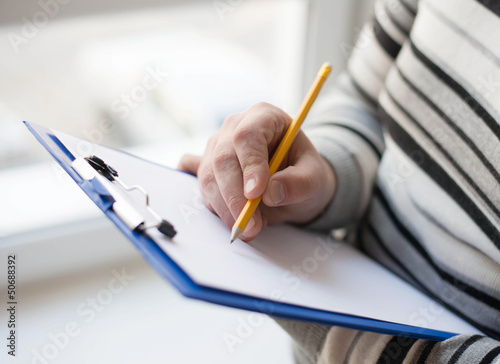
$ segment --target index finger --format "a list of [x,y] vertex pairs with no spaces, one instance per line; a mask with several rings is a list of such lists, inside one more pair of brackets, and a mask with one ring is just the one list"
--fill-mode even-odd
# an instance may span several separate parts
[[264,193],[269,177],[269,155],[282,138],[288,126],[291,122],[291,118],[283,111],[271,105],[264,103],[260,103],[255,105],[245,113],[243,118],[236,128],[233,137],[233,141],[234,149],[241,167],[243,178],[244,194],[247,199],[254,199],[260,196]]

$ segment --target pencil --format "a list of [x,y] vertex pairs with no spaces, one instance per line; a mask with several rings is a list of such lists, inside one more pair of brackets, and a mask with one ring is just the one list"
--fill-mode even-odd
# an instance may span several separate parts
[[[328,63],[323,64],[301,106],[295,118],[290,125],[269,163],[269,176],[272,176],[278,169],[291,146],[304,120],[316,98],[320,90],[331,71],[331,65]],[[231,243],[238,238],[245,229],[248,223],[252,217],[262,199],[262,195],[256,199],[248,200],[241,212],[232,229],[231,234]]]

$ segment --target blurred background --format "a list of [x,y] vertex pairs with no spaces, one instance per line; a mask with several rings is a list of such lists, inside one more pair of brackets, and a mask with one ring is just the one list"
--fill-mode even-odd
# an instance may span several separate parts
[[[94,142],[124,149],[174,168],[183,153],[203,153],[206,139],[217,130],[227,115],[245,110],[259,100],[274,103],[293,116],[322,62],[331,61],[335,75],[342,71],[362,24],[371,14],[372,0],[38,0],[1,0],[0,5],[0,282],[2,302],[7,303],[6,268],[8,254],[16,254],[18,283],[18,349],[16,358],[9,357],[3,344],[0,358],[17,363],[188,363],[202,361],[208,363],[286,363],[291,361],[288,338],[275,323],[262,315],[249,337],[232,346],[226,340],[253,314],[184,299],[144,263],[138,252],[111,225],[39,145],[23,124],[23,120],[47,126]],[[109,281],[123,270],[133,277],[120,292],[104,300]],[[0,334],[7,335],[7,314],[3,309],[0,318]],[[79,330],[77,335],[62,334],[73,322]],[[87,308],[88,315],[79,314]]]

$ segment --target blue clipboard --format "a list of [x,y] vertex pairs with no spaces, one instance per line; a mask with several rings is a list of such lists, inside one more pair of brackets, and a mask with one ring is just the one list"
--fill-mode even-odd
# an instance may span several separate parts
[[[154,269],[165,278],[183,295],[187,297],[226,306],[257,312],[288,319],[301,320],[387,334],[440,341],[456,335],[455,333],[407,325],[321,310],[269,300],[209,287],[195,283],[166,252],[160,248],[156,242],[145,234],[131,229],[112,209],[108,200],[95,190],[94,186],[80,176],[71,166],[75,158],[51,129],[31,123],[24,122],[27,127],[37,140],[82,189],[87,195],[117,227],[135,246]],[[128,158],[139,158],[132,155],[127,155]],[[144,163],[155,164],[144,159]]]

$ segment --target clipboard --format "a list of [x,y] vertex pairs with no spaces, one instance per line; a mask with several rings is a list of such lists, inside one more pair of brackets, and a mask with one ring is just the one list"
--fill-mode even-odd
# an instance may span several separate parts
[[[171,169],[118,150],[106,147],[67,135],[33,123],[24,122],[36,139],[100,209],[134,245],[153,268],[183,295],[189,298],[289,319],[301,320],[387,334],[440,341],[462,333],[482,334],[475,328],[353,248],[322,235],[308,232],[289,226],[268,227],[251,245],[239,241],[229,244],[229,231],[217,217],[204,208],[196,191],[196,178],[183,172]],[[120,165],[116,170],[125,173],[124,179],[141,179],[153,202],[159,207],[177,204],[178,208],[159,213],[163,219],[171,220],[178,233],[173,238],[157,232],[136,227],[147,221],[148,208],[141,208],[137,198],[129,197],[127,191],[118,191],[113,184],[93,174],[89,177],[77,167],[89,154],[98,155],[111,166]],[[119,199],[127,201],[136,221],[131,223],[112,205]],[[419,314],[422,309],[440,313],[435,320],[424,322]],[[191,247],[192,236],[201,237],[199,244]],[[152,190],[159,190],[166,195],[160,198]],[[207,256],[211,257],[210,265],[205,267]],[[165,182],[174,184],[158,189]],[[177,200],[181,194],[187,203]],[[359,302],[366,296],[371,302]],[[217,234],[209,237],[212,227]],[[364,278],[361,272],[366,270],[369,274]],[[399,290],[391,293],[388,287]],[[374,273],[381,279],[375,280]]]

